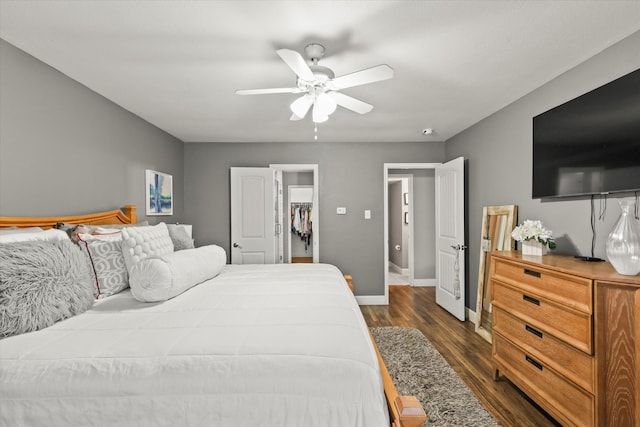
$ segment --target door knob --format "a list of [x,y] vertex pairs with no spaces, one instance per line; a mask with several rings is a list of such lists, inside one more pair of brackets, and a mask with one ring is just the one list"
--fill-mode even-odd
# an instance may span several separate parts
[[239,249],[243,248],[238,244],[237,243],[233,243],[233,247],[236,248],[241,248]]

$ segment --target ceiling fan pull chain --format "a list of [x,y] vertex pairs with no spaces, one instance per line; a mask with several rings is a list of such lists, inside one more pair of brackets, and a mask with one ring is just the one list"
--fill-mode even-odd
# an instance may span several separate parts
[[318,139],[317,130],[317,123],[314,123],[314,140],[317,140]]

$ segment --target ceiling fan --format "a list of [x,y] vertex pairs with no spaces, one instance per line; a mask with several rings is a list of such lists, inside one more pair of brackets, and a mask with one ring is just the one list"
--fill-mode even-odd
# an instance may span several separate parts
[[303,95],[295,100],[290,106],[292,113],[290,120],[302,120],[313,105],[312,118],[314,123],[324,123],[336,109],[338,105],[360,114],[365,114],[372,110],[373,106],[350,96],[344,94],[338,91],[351,87],[367,84],[392,78],[394,71],[390,66],[383,64],[337,77],[331,69],[318,65],[318,61],[325,55],[325,47],[319,44],[313,43],[305,46],[305,53],[313,65],[308,65],[300,53],[287,49],[280,49],[275,51],[297,76],[297,83],[295,87],[262,89],[236,90],[236,94],[243,95],[273,94],[282,93],[302,93]]

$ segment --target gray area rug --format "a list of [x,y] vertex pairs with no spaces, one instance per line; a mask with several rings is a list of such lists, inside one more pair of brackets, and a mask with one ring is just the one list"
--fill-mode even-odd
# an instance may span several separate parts
[[420,400],[427,415],[425,426],[467,426],[472,427],[499,426],[496,420],[492,417],[442,356],[419,330],[413,328],[395,327],[376,327],[371,330],[389,372],[394,381],[400,395],[414,395]]

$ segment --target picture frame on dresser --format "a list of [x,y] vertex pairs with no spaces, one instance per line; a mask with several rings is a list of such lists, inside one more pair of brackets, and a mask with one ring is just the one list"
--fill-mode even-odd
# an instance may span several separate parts
[[499,206],[487,206],[483,207],[478,279],[478,293],[477,297],[475,331],[491,344],[492,340],[491,315],[491,290],[489,278],[490,252],[495,251],[514,250],[515,242],[511,236],[511,232],[517,224],[517,215],[518,209],[517,205],[501,205]]
[[151,216],[168,216],[173,215],[173,196],[172,175],[153,170],[147,169],[145,175],[146,191],[145,189],[146,201],[146,215]]

